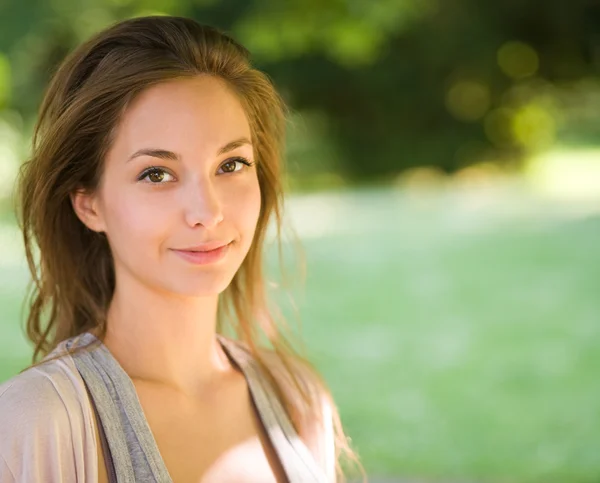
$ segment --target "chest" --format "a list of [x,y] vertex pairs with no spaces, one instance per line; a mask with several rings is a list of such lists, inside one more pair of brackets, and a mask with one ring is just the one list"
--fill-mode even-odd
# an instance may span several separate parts
[[[159,391],[136,383],[136,391],[162,460],[175,483],[283,483],[287,481],[282,467],[247,390],[240,390],[220,398],[217,404],[213,401],[206,404],[190,403],[170,393]],[[104,461],[99,444],[99,483],[103,483]]]

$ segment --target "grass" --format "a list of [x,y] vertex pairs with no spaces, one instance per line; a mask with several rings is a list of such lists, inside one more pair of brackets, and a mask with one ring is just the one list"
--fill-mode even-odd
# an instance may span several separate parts
[[[600,386],[596,379],[600,363],[600,253],[600,217],[584,208],[538,200],[515,188],[476,192],[453,190],[417,195],[411,192],[367,190],[298,196],[290,205],[292,222],[303,239],[309,271],[305,290],[296,292],[305,337],[312,358],[332,388],[346,427],[370,475],[434,480],[571,483],[596,481],[600,471]],[[30,352],[19,329],[19,306],[26,277],[24,266],[13,257],[3,261],[0,285],[0,302],[4,308],[0,331],[0,381],[17,372],[27,360]]]

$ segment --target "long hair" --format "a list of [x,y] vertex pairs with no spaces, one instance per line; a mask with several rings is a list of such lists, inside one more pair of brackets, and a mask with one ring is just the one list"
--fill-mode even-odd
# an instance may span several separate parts
[[[31,157],[24,162],[19,173],[17,189],[17,218],[23,234],[26,257],[33,278],[28,296],[27,336],[35,346],[31,364],[36,365],[63,340],[93,329],[103,338],[106,333],[106,315],[115,287],[114,263],[106,235],[87,228],[75,214],[69,195],[80,188],[92,193],[99,185],[105,156],[113,140],[120,118],[134,98],[147,87],[173,79],[209,74],[225,81],[239,99],[249,121],[256,158],[262,202],[254,240],[245,259],[226,290],[220,294],[217,331],[222,333],[229,328],[247,346],[272,382],[296,429],[319,416],[323,399],[330,403],[335,434],[337,477],[344,481],[344,463],[352,463],[364,473],[356,455],[350,447],[329,389],[311,364],[294,349],[268,301],[263,270],[263,248],[269,220],[275,223],[280,257],[283,197],[282,164],[287,108],[267,75],[252,67],[249,52],[224,32],[183,17],[150,16],[130,19],[117,23],[98,33],[69,54],[54,74],[45,93],[33,133]],[[285,391],[282,377],[276,376],[266,358],[261,337],[277,356],[289,384]],[[305,384],[307,373],[312,385]]]

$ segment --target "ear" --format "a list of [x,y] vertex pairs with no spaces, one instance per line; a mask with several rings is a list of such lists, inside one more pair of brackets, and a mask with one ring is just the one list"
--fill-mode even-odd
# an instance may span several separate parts
[[106,230],[103,216],[98,198],[95,193],[89,192],[82,188],[79,188],[70,194],[71,204],[77,216],[82,222],[86,226],[90,229],[97,232],[103,232]]

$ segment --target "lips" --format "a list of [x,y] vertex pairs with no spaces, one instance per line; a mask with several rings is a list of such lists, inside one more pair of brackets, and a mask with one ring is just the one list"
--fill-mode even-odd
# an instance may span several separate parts
[[186,261],[195,265],[205,265],[217,262],[224,258],[230,247],[231,242],[224,245],[221,243],[213,249],[207,250],[198,250],[198,246],[193,249],[181,250],[176,249],[172,250],[173,252]]
[[231,241],[222,241],[216,240],[214,241],[207,242],[199,245],[176,249],[179,251],[194,252],[208,252],[228,245]]

